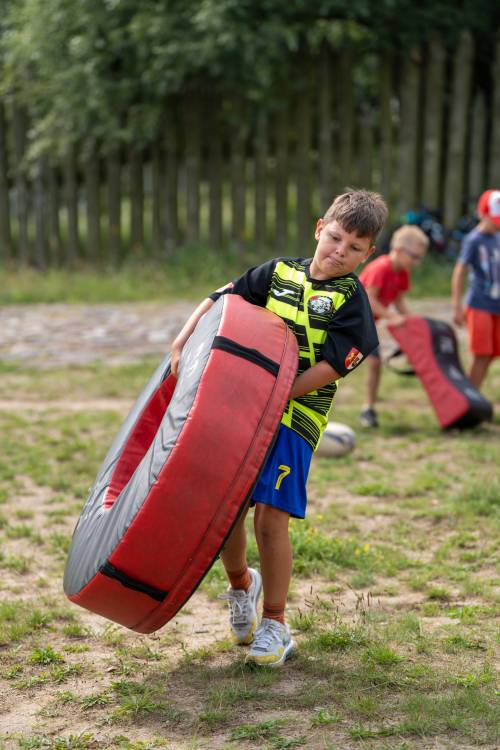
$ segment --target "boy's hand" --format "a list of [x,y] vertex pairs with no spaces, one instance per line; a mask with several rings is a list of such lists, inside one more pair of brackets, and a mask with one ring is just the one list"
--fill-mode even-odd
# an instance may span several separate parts
[[392,314],[387,320],[387,322],[391,325],[398,327],[402,326],[406,321],[406,315],[399,313],[397,314]]
[[453,309],[453,321],[456,326],[461,327],[464,325],[465,319],[463,308],[462,306],[458,306],[454,308]]
[[194,311],[184,325],[182,329],[176,337],[171,347],[171,361],[170,365],[172,374],[177,378],[178,374],[179,361],[182,350],[186,342],[194,330],[198,322],[205,312],[206,312],[213,306],[214,302],[211,298],[206,298]]
[[178,372],[180,356],[182,351],[182,347],[174,342],[171,349],[171,363],[170,361],[171,374],[178,378]]

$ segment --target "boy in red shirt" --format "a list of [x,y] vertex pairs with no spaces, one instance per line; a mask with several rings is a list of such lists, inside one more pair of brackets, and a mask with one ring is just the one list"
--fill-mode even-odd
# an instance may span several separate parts
[[[409,311],[406,305],[405,295],[410,288],[410,274],[412,269],[422,261],[427,251],[429,240],[422,230],[412,225],[404,225],[395,231],[391,239],[389,254],[380,256],[363,269],[360,279],[366,289],[375,320],[385,320],[395,325],[401,325]],[[366,400],[360,416],[361,424],[366,427],[378,427],[378,420],[375,405],[380,383],[381,371],[380,353],[378,348],[367,358],[368,374],[366,389]]]

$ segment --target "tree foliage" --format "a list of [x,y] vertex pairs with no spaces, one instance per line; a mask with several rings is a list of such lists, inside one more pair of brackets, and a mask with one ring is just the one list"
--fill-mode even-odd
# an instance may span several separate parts
[[452,45],[463,28],[469,28],[480,41],[479,50],[492,49],[492,32],[500,23],[497,0],[423,0],[418,4],[411,0],[265,0],[71,0],[4,0],[5,10],[0,24],[3,94],[25,104],[32,116],[32,140],[38,153],[58,147],[62,152],[71,141],[100,144],[104,149],[126,142],[148,143],[160,127],[169,99],[190,90],[199,93],[244,94],[245,98],[271,100],[281,86],[300,79],[305,49],[316,51],[325,39],[336,49],[346,44],[368,51],[402,51],[424,42],[432,32],[440,35]]

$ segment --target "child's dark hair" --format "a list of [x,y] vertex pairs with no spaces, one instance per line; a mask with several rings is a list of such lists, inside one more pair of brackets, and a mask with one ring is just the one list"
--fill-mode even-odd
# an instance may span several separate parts
[[325,225],[336,219],[346,232],[354,232],[361,237],[369,237],[371,241],[375,241],[383,226],[388,214],[387,206],[382,196],[377,193],[361,189],[347,188],[345,192],[337,197],[325,213],[323,218]]

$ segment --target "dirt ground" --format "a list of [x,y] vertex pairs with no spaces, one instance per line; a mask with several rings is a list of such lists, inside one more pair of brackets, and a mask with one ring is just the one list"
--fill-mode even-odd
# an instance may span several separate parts
[[[109,364],[133,362],[145,357],[165,354],[173,337],[191,311],[192,305],[184,303],[173,306],[141,303],[113,305],[50,305],[16,306],[0,309],[0,361],[29,367],[44,368],[75,364],[87,364],[101,360]],[[202,591],[198,591],[170,625],[167,634],[154,634],[147,637],[116,628],[86,610],[78,610],[79,621],[88,629],[92,651],[92,675],[86,675],[77,681],[78,694],[82,696],[98,693],[118,669],[117,662],[110,659],[110,649],[102,645],[118,629],[125,648],[129,650],[149,648],[153,653],[160,649],[171,665],[179,663],[186,655],[227,637],[227,614],[221,603],[211,599]],[[75,733],[93,731],[97,737],[99,733],[90,720],[51,710],[61,689],[57,684],[53,689],[43,689],[43,698],[33,696],[30,692],[11,691],[2,697],[0,717],[0,736]],[[23,589],[19,589],[19,576],[13,571],[3,571],[2,590],[16,590],[21,598],[42,576],[47,582],[43,595],[66,606],[60,586],[60,571],[56,572],[54,558],[42,549],[36,552],[37,569],[23,577]],[[50,409],[64,414],[86,410],[93,411],[112,410],[125,417],[131,405],[127,399],[65,400],[63,391],[59,400],[51,401]],[[51,501],[51,491],[23,481],[23,490],[16,500],[18,510],[25,508],[34,513],[33,525],[43,527],[47,506]],[[424,594],[407,589],[395,595],[380,593],[369,605],[382,614],[410,601],[419,603]],[[326,582],[318,578],[312,587],[310,582],[294,582],[290,611],[294,612],[324,589]],[[350,588],[347,581],[340,595],[332,595],[332,600],[346,617],[355,617],[360,604],[359,595]],[[450,321],[450,311],[447,302],[421,300],[411,308],[418,314]],[[0,410],[22,414],[44,409],[44,404],[14,399],[0,401]],[[384,515],[364,518],[367,533],[376,523],[385,523]],[[141,730],[131,727],[126,731],[130,740],[141,739]],[[312,496],[311,512],[321,511],[321,500]],[[213,734],[210,747],[223,746],[224,740]],[[69,521],[57,530],[71,533],[73,521]],[[185,748],[186,744],[171,740],[168,748]],[[66,656],[68,663],[81,661],[80,654]],[[7,742],[5,748],[18,748],[17,744]],[[25,548],[25,540],[18,540],[19,549]],[[381,341],[389,346],[388,337],[384,334]],[[222,654],[221,663],[227,662],[227,655]],[[437,621],[429,622],[429,627],[434,627]]]
[[[0,360],[37,367],[48,367],[69,364],[82,364],[102,360],[110,364],[121,364],[149,356],[160,356],[165,354],[173,338],[193,309],[193,304],[186,302],[170,305],[155,303],[98,304],[90,306],[77,304],[73,305],[61,304],[47,305],[11,306],[0,308]],[[432,299],[415,301],[411,308],[414,313],[451,322],[451,311],[448,301]],[[382,330],[381,341],[388,341],[390,336]],[[462,329],[458,334],[461,339],[465,335]]]

